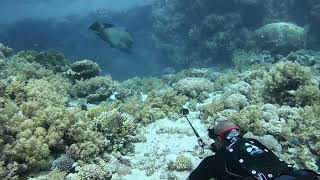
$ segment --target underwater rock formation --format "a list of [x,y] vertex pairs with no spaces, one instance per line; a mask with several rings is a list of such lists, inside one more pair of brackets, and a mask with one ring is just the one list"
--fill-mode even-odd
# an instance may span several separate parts
[[273,53],[284,54],[301,49],[305,47],[306,39],[306,33],[304,29],[305,28],[303,28],[291,23],[281,22],[277,23],[274,23],[268,24],[256,30],[254,36],[257,45],[262,49],[268,50]]

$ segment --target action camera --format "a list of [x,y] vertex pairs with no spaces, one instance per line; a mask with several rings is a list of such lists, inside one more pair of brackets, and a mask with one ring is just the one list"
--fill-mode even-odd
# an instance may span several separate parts
[[185,108],[182,108],[180,111],[182,115],[188,115],[189,113],[189,109]]

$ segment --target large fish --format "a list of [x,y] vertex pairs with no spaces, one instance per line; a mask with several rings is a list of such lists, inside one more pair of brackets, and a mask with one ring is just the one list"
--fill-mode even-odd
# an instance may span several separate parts
[[113,48],[119,49],[119,50],[127,53],[131,53],[132,51],[133,38],[132,37],[127,31],[122,28],[114,26],[114,25],[106,23],[94,22],[90,27],[90,29],[94,31],[101,39],[105,41]]

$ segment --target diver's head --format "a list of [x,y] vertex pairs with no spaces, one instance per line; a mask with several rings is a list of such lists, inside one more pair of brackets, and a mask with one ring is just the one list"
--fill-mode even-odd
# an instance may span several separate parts
[[240,135],[240,127],[236,125],[236,124],[229,120],[222,120],[224,121],[220,121],[215,125],[211,126],[208,130],[209,136],[210,138],[214,139],[216,148],[219,149],[220,149],[223,143],[227,141],[232,139],[235,135],[236,136]]

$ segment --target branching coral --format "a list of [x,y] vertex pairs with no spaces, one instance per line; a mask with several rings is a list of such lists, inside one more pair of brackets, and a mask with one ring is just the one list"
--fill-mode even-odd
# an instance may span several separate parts
[[[317,100],[315,98],[319,97],[318,92],[320,91],[315,88],[311,87],[312,86],[311,75],[311,71],[307,68],[300,65],[296,63],[290,62],[282,62],[275,65],[269,72],[268,76],[265,77],[264,99],[268,102],[277,103],[281,105],[283,104],[293,106],[304,106],[312,103]],[[302,91],[306,89],[308,91]]]
[[[33,115],[28,118],[22,115],[16,115],[6,121],[8,130],[5,134],[6,136],[5,145],[2,152],[4,160],[9,160],[14,162],[18,162],[25,165],[28,171],[29,170],[36,167],[46,167],[49,159],[56,146],[62,143],[67,143],[76,142],[80,144],[80,146],[85,143],[92,142],[97,149],[90,149],[91,152],[96,150],[96,154],[104,148],[104,141],[101,135],[92,131],[85,125],[81,125],[79,119],[79,112],[72,112],[62,107],[50,107],[39,110],[39,106],[36,106],[35,112],[30,113],[30,108],[28,113]],[[88,154],[84,152],[88,149],[81,149],[81,153],[85,153],[87,157],[80,157],[86,160],[90,159]],[[94,154],[90,153],[91,158]],[[83,134],[76,134],[81,133]]]
[[312,106],[307,106],[303,108],[303,111],[299,111],[303,119],[296,130],[296,133],[301,135],[302,140],[306,142],[305,143],[309,144],[310,147],[315,154],[320,155],[320,130],[319,132],[320,124],[319,118],[320,116],[320,105],[316,105]]
[[245,132],[250,131],[255,133],[253,134],[262,135],[263,135],[267,133],[267,129],[264,128],[263,123],[263,117],[262,110],[261,106],[257,105],[252,105],[243,109],[238,113],[231,115],[230,119],[232,120],[241,127],[242,127]]
[[62,53],[54,52],[46,52],[26,51],[22,51],[17,54],[17,58],[23,59],[30,63],[37,63],[41,65],[47,69],[51,70],[56,73],[57,72],[63,72],[67,70],[68,68],[68,63],[63,54]]
[[71,84],[65,79],[64,79],[60,76],[52,76],[51,78],[36,80],[31,81],[27,84],[25,88],[27,99],[27,101],[36,101],[42,105],[48,104],[47,106],[51,105],[56,106],[62,106],[66,104],[69,99],[69,94],[71,90]]
[[[1,132],[1,146],[0,150],[2,155],[0,161],[5,162],[4,167],[6,168],[4,177],[25,174],[34,169],[47,167],[50,159],[57,148],[62,145],[62,147],[76,142],[81,147],[86,143],[92,143],[95,148],[90,149],[90,153],[86,153],[88,150],[87,146],[81,150],[83,160],[89,160],[100,152],[105,146],[103,135],[90,129],[90,122],[86,120],[86,116],[77,110],[71,110],[65,106],[69,98],[69,92],[71,88],[71,84],[65,79],[58,75],[54,76],[26,81],[19,82],[15,82],[18,89],[8,86],[4,98],[3,103],[0,107],[1,115],[1,123],[5,130]],[[16,171],[9,171],[9,168],[15,166]]]
[[133,96],[126,101],[126,103],[121,103],[115,102],[117,103],[113,104],[111,108],[117,108],[119,112],[127,113],[133,116],[136,122],[140,123],[145,124],[152,122],[153,122],[157,119],[163,118],[166,116],[164,112],[159,108],[153,108],[146,103],[146,100],[142,100],[140,96]]
[[166,116],[170,117],[175,116],[179,113],[180,108],[187,102],[187,97],[182,95],[178,95],[177,92],[172,89],[169,89],[161,91],[151,91],[146,97],[146,99],[142,99],[142,97],[137,95],[128,98],[126,102],[116,101],[109,106],[99,106],[90,110],[89,111],[89,117],[98,117],[101,113],[106,111],[115,112],[116,108],[118,113],[127,113],[133,117],[135,122],[141,123],[146,124],[144,123],[149,123]]
[[268,64],[270,64],[276,62],[277,59],[271,55],[267,50],[267,52],[263,51],[264,52],[249,51],[249,52],[242,50],[237,50],[233,52],[232,62],[234,63],[235,67],[239,72],[243,72],[249,70],[253,70],[251,69],[262,67],[260,66],[265,66]]
[[187,97],[183,95],[179,95],[178,92],[172,89],[166,89],[168,90],[158,91],[160,92],[153,91],[149,93],[146,102],[152,108],[160,109],[163,112],[169,117],[172,117],[178,114],[182,106],[186,103],[188,99]]
[[15,80],[19,80],[23,81],[31,79],[40,79],[44,77],[48,77],[53,76],[54,72],[50,70],[35,62],[31,61],[29,62],[27,58],[34,58],[34,56],[29,55],[28,57],[24,56],[14,55],[11,60],[7,62],[8,74],[10,76],[14,76]]

